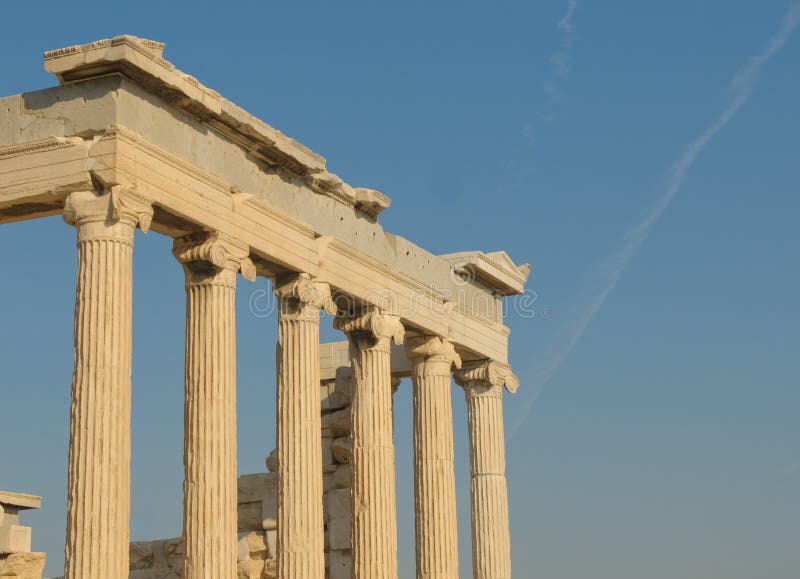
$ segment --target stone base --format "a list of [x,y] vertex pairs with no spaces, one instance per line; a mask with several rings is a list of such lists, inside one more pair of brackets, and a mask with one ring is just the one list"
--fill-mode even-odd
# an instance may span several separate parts
[[41,579],[46,560],[45,552],[26,552],[24,553],[15,553],[8,556],[0,556],[0,577],[4,578],[27,579]]
[[[173,539],[131,543],[130,550],[131,569],[129,579],[181,579],[183,575],[184,548],[181,539]],[[275,545],[270,545],[267,531],[239,532],[237,571],[237,579],[274,579],[276,569],[273,550]],[[0,572],[0,578],[4,577]]]

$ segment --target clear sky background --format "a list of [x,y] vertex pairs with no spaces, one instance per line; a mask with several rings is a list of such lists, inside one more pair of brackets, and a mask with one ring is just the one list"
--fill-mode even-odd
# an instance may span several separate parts
[[[603,1],[500,2],[496,3],[248,2],[210,4],[167,2],[9,3],[0,17],[0,96],[53,86],[57,81],[42,70],[42,51],[127,33],[167,42],[166,59],[259,117],[328,158],[330,168],[353,185],[380,189],[394,201],[380,217],[384,227],[436,253],[505,249],[517,263],[531,262],[534,318],[509,314],[511,361],[522,382],[519,394],[505,399],[514,576],[556,579],[796,579],[800,570],[800,314],[800,234],[800,38],[791,34],[800,10],[788,0]],[[44,495],[43,510],[23,516],[34,529],[34,549],[47,551],[49,575],[62,574],[76,254],[73,229],[55,218],[0,227],[2,274],[0,289],[0,489]],[[165,237],[136,234],[134,303],[132,539],[179,537],[181,523],[184,278]],[[263,472],[265,455],[274,447],[276,319],[252,314],[247,301],[268,284],[262,279],[238,289],[239,473]],[[410,384],[405,380],[396,398],[400,577],[413,578],[413,494]],[[471,576],[466,415],[463,394],[453,387],[462,578]],[[341,339],[324,321],[323,340]]]

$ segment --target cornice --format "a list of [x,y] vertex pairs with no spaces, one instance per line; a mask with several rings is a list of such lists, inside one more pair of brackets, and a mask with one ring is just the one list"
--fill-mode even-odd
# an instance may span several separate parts
[[330,197],[340,203],[355,208],[372,217],[389,205],[387,197],[380,193],[364,196],[333,173],[327,170],[324,158],[244,110],[162,58],[164,43],[127,35],[81,44],[45,52],[44,58],[46,71],[56,74],[62,84],[84,80],[110,74],[119,74],[166,101],[172,106],[196,118],[270,165],[301,181],[314,192]]

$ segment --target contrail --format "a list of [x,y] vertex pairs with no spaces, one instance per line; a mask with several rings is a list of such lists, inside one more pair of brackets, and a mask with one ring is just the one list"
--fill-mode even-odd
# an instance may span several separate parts
[[511,426],[508,433],[509,439],[513,438],[530,415],[533,405],[544,387],[567,359],[588,326],[618,282],[628,264],[682,187],[690,170],[700,155],[713,139],[730,121],[751,96],[760,70],[788,40],[800,21],[800,0],[795,0],[785,14],[779,28],[762,51],[747,61],[736,73],[729,86],[729,101],[717,119],[684,148],[667,173],[656,201],[643,218],[625,233],[618,248],[599,262],[590,275],[590,286],[574,308],[577,314],[556,336],[542,356],[543,363],[534,369],[531,393],[522,403],[521,415]]
[[577,7],[577,0],[568,0],[567,9],[565,14],[559,22],[559,28],[563,31],[567,33],[573,32],[573,27],[571,22]]

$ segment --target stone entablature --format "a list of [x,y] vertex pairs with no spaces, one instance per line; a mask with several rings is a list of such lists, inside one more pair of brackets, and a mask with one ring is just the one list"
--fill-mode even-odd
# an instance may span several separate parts
[[[63,80],[61,87],[0,99],[0,223],[58,213],[68,192],[117,185],[127,187],[156,206],[153,230],[176,237],[201,229],[226,233],[250,246],[260,275],[273,276],[287,270],[308,272],[354,298],[391,310],[419,328],[448,337],[463,348],[465,357],[507,360],[507,331],[494,308],[489,312],[483,304],[493,304],[493,290],[502,295],[521,292],[528,270],[509,261],[498,262],[499,277],[517,280],[489,287],[480,279],[463,280],[454,275],[455,265],[446,257],[435,256],[403,238],[387,233],[372,216],[386,197],[371,190],[348,186],[326,172],[324,159],[217,95],[163,60],[159,43],[128,37],[123,37],[47,53],[46,66]],[[342,195],[325,196],[308,176],[351,192],[354,203],[342,203]],[[271,151],[269,159],[258,151]]]

